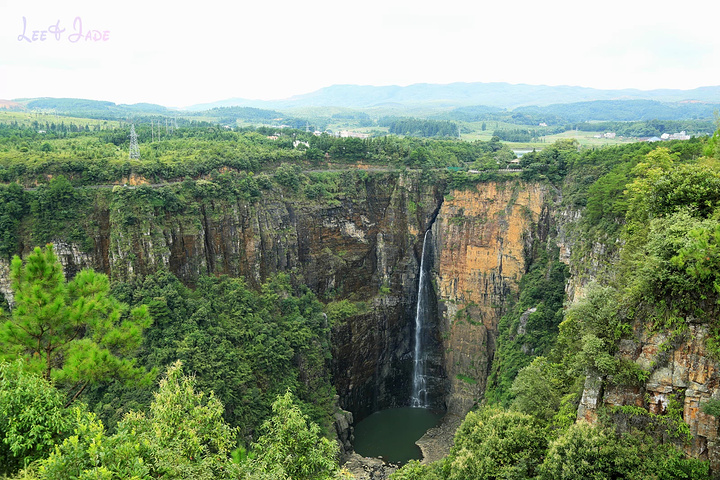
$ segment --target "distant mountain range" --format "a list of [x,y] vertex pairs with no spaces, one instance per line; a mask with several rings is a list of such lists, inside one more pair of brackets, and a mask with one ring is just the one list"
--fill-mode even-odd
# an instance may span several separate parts
[[635,89],[607,90],[570,86],[552,86],[500,83],[473,83],[427,84],[422,83],[403,87],[399,86],[334,85],[309,93],[280,100],[265,101],[236,98],[189,106],[185,110],[198,111],[219,107],[240,106],[280,110],[308,107],[341,107],[365,109],[396,106],[401,107],[443,107],[447,108],[480,105],[509,109],[525,106],[538,106],[602,100],[654,100],[664,102],[687,102],[720,103],[720,86],[710,86],[687,90],[639,90]]
[[146,103],[139,103],[130,105],[124,104],[116,104],[112,102],[85,99],[42,97],[35,98],[16,99],[12,101],[0,100],[0,106],[12,110],[30,110],[53,111],[60,114],[74,114],[80,116],[86,116],[90,118],[121,118],[125,116],[147,114],[170,114],[171,110],[161,105]]
[[404,87],[386,86],[334,85],[306,94],[275,101],[250,100],[237,98],[190,106],[183,110],[170,109],[160,105],[145,103],[126,105],[105,101],[65,98],[46,98],[0,100],[0,108],[15,110],[48,111],[71,116],[105,119],[130,119],[149,121],[153,116],[176,116],[199,117],[223,124],[233,124],[237,121],[264,124],[287,124],[301,129],[308,121],[320,124],[332,114],[333,119],[366,120],[372,126],[372,118],[405,116],[471,122],[491,120],[528,125],[543,123],[554,125],[590,121],[694,120],[709,121],[720,107],[720,86],[702,87],[690,90],[605,90],[567,86],[551,86],[499,83],[454,83],[450,84],[417,84]]

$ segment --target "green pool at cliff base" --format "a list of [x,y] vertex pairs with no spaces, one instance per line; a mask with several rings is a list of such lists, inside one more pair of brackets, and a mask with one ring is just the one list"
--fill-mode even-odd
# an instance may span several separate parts
[[420,459],[422,455],[419,448],[415,443],[427,430],[437,425],[443,413],[421,408],[404,407],[378,411],[357,423],[354,433],[355,437],[354,448],[358,454],[368,457],[379,457],[388,462],[397,463],[404,463],[413,459]]

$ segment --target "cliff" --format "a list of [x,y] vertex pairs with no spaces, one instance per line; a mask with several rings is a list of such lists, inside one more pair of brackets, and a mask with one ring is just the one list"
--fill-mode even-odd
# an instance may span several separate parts
[[[125,187],[92,191],[92,210],[75,215],[94,248],[85,250],[59,233],[52,240],[69,277],[84,267],[93,267],[120,281],[166,268],[190,286],[202,275],[242,276],[255,287],[273,273],[288,272],[296,282],[308,285],[325,303],[345,299],[364,305],[357,313],[333,326],[334,381],[342,406],[361,418],[377,409],[406,405],[409,398],[414,316],[423,232],[432,228],[431,267],[435,281],[434,297],[430,303],[438,321],[430,340],[429,371],[433,406],[464,414],[482,395],[497,336],[498,319],[517,290],[535,239],[547,234],[546,187],[514,181],[483,183],[464,190],[447,191],[444,177],[411,173],[346,173],[334,179],[338,187],[328,195],[315,199],[291,190],[276,187],[263,190],[258,198],[250,198],[222,183],[202,180],[159,188]],[[32,233],[38,217],[31,216],[24,220],[24,250],[33,247]],[[0,288],[8,296],[6,263],[0,264]]]
[[[665,433],[660,434],[662,442],[674,442],[690,456],[709,462],[713,478],[717,478],[720,471],[720,446],[717,441],[720,422],[716,416],[704,413],[702,407],[710,400],[720,399],[720,374],[717,354],[708,347],[713,341],[714,315],[706,316],[702,319],[689,315],[681,319],[674,328],[663,326],[661,321],[639,312],[636,317],[627,319],[631,324],[630,332],[617,341],[614,357],[621,362],[628,362],[648,374],[647,379],[629,385],[621,383],[611,375],[602,375],[591,372],[585,379],[577,413],[577,421],[595,423],[601,408],[611,412],[612,418],[619,431],[649,424],[655,416],[674,415],[688,426],[688,437],[675,438]],[[577,234],[580,211],[566,211],[559,213],[558,244],[562,251],[561,260],[568,264],[572,274],[566,289],[568,307],[584,298],[591,283],[598,280],[605,285],[617,280],[615,268],[622,260],[622,241],[618,238],[582,240]],[[695,298],[699,304],[703,302],[701,292],[695,292]],[[624,410],[619,407],[639,407],[639,410]],[[647,412],[639,415],[635,412]]]
[[[156,189],[148,186],[87,190],[74,197],[89,196],[89,201],[64,204],[62,226],[49,240],[56,244],[56,251],[69,277],[87,266],[106,273],[115,281],[123,281],[165,268],[192,287],[201,275],[243,276],[255,288],[271,275],[282,272],[290,274],[295,283],[308,285],[324,303],[346,299],[360,305],[357,314],[338,323],[333,330],[334,383],[343,406],[360,418],[378,409],[408,404],[412,363],[412,323],[422,236],[432,222],[443,200],[444,180],[423,181],[420,172],[368,174],[349,171],[323,176],[329,191],[320,197],[270,184],[250,195],[236,183],[202,180],[184,182]],[[38,235],[41,213],[24,218],[20,242],[25,254],[43,240]],[[0,261],[0,291],[11,302],[7,260]],[[70,227],[84,232],[84,242],[68,240]]]
[[[505,181],[481,182],[462,189],[448,188],[445,177],[417,172],[341,173],[333,177],[335,188],[318,197],[272,185],[252,195],[219,182],[200,180],[160,188],[140,187],[90,191],[92,208],[77,214],[78,224],[87,237],[84,243],[60,232],[51,239],[69,277],[86,266],[106,273],[118,282],[166,268],[191,287],[201,275],[243,276],[252,287],[279,271],[289,273],[294,282],[308,285],[325,304],[346,300],[358,306],[354,313],[333,325],[333,381],[341,407],[352,412],[357,421],[377,409],[408,405],[410,397],[415,306],[423,235],[431,229],[430,269],[434,288],[429,302],[436,322],[429,343],[428,370],[433,405],[461,417],[483,397],[498,346],[498,323],[518,297],[520,281],[538,254],[539,245],[549,239],[560,247],[559,259],[570,265],[571,277],[566,290],[568,300],[582,298],[585,286],[607,265],[607,252],[602,243],[582,244],[574,227],[581,219],[580,210],[558,209],[559,192],[543,183],[528,183],[509,176]],[[646,383],[632,388],[616,386],[607,378],[588,377],[577,417],[593,420],[597,407],[633,405],[664,414],[671,396],[679,401],[693,437],[687,451],[720,467],[716,418],[702,413],[700,406],[709,398],[720,398],[717,363],[705,346],[707,325],[691,324],[685,334],[668,344],[666,337],[640,323],[635,325],[632,337],[622,340],[618,356],[652,372]],[[33,233],[39,217],[33,214],[22,221],[20,245],[26,254],[38,241]],[[11,304],[7,260],[0,260],[0,291]]]
[[445,356],[444,363],[449,384],[447,403],[449,413],[463,415],[482,397],[495,350],[498,333],[498,323],[511,301],[517,297],[519,281],[532,258],[534,242],[547,235],[548,203],[552,197],[547,188],[541,185],[514,181],[505,183],[484,183],[467,190],[450,192],[440,211],[435,227],[437,247],[437,289],[442,312],[440,328]]
[[[636,323],[632,337],[621,340],[618,357],[633,362],[651,373],[647,381],[637,386],[614,385],[612,378],[591,375],[587,377],[578,413],[578,420],[593,422],[597,420],[597,408],[631,406],[640,407],[652,414],[666,415],[673,406],[670,402],[678,404],[684,421],[689,427],[690,441],[675,440],[693,457],[709,461],[713,472],[720,470],[720,446],[718,442],[718,429],[720,425],[717,417],[703,413],[700,406],[708,400],[720,398],[720,376],[717,359],[707,350],[706,341],[709,334],[707,325],[689,324],[687,331],[677,338],[670,338],[669,332],[656,332],[648,325]],[[616,419],[621,428],[624,420]]]

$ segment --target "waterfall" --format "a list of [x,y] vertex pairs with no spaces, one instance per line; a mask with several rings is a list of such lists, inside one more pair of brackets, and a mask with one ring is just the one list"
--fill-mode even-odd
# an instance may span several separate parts
[[422,347],[423,332],[426,327],[428,314],[428,302],[427,285],[425,266],[426,246],[430,229],[428,229],[424,237],[421,257],[417,301],[415,320],[415,337],[411,405],[412,407],[427,408],[429,405],[427,396],[426,353]]

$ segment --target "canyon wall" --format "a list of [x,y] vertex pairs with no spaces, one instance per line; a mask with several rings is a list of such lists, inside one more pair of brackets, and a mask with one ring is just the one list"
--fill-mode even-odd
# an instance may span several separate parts
[[450,192],[440,211],[434,229],[437,244],[436,281],[441,311],[440,328],[445,356],[444,363],[449,384],[447,400],[448,411],[463,416],[483,395],[496,346],[499,320],[513,299],[517,298],[519,281],[532,258],[536,241],[544,239],[548,235],[549,209],[552,197],[546,186],[515,181],[501,183],[483,183],[468,189]]
[[[356,421],[378,409],[408,405],[411,385],[414,319],[420,257],[424,232],[430,229],[432,242],[429,267],[434,287],[430,304],[436,319],[428,366],[434,406],[461,416],[482,398],[496,349],[498,322],[518,295],[519,281],[537,254],[538,245],[549,239],[560,248],[560,259],[570,265],[571,277],[566,294],[570,300],[582,297],[585,287],[608,260],[602,244],[583,246],[572,229],[581,218],[579,211],[560,209],[559,192],[550,186],[509,178],[503,182],[483,182],[460,189],[449,188],[444,177],[412,172],[385,172],[353,176],[333,195],[314,199],[274,187],[253,201],[213,193],[217,186],[211,181],[197,181],[191,197],[180,185],[164,188],[185,201],[178,207],[154,205],[150,190],[119,188],[95,192],[94,207],[86,212],[83,226],[94,248],[84,249],[60,235],[52,241],[69,277],[86,266],[106,273],[118,281],[166,268],[191,287],[201,275],[242,276],[254,287],[275,273],[289,273],[294,282],[307,284],[324,303],[347,300],[358,306],[355,313],[333,325],[333,383],[339,395],[341,407],[354,413]],[[717,419],[702,412],[699,405],[711,398],[720,399],[718,364],[705,348],[706,326],[690,324],[687,332],[668,347],[666,339],[638,324],[632,337],[622,342],[619,355],[651,371],[649,380],[637,388],[616,387],[605,379],[588,377],[578,417],[592,420],[599,405],[637,405],[662,414],[671,395],[679,401],[693,437],[687,451],[718,466]],[[7,259],[0,260],[0,293],[11,303]],[[24,254],[33,247],[31,215],[22,225]]]
[[[651,326],[636,321],[632,335],[620,341],[618,357],[635,363],[651,374],[646,381],[636,386],[615,385],[611,378],[589,375],[586,380],[578,413],[578,421],[596,422],[598,408],[631,406],[643,408],[652,414],[665,415],[672,409],[679,409],[685,423],[689,426],[690,440],[669,438],[665,441],[674,441],[693,457],[709,461],[713,472],[720,472],[720,446],[718,442],[718,431],[720,424],[717,417],[704,413],[700,407],[710,399],[720,400],[720,372],[717,361],[707,348],[708,326],[690,322],[686,331],[674,337],[668,332],[656,332]],[[625,420],[622,414],[618,414],[615,420],[621,428]]]
[[[599,408],[639,407],[653,415],[664,415],[678,411],[689,428],[690,439],[665,437],[663,441],[674,442],[692,457],[709,461],[712,472],[720,472],[720,445],[718,441],[719,418],[703,412],[701,406],[711,399],[720,401],[720,371],[717,358],[708,348],[707,341],[711,335],[707,324],[688,316],[683,328],[673,332],[653,326],[651,321],[636,319],[632,326],[632,333],[619,341],[616,358],[634,363],[649,374],[648,379],[631,386],[615,384],[612,377],[590,374],[586,377],[577,414],[577,421],[597,422]],[[593,239],[585,245],[576,232],[582,211],[564,210],[557,213],[558,236],[557,243],[561,250],[560,260],[569,265],[571,274],[566,290],[567,305],[583,299],[590,284],[600,278],[612,280],[615,276],[614,266],[620,260],[621,240],[617,238]],[[620,430],[649,421],[649,417],[645,419],[614,409],[613,419]]]
[[[355,413],[357,420],[378,409],[408,405],[413,357],[414,320],[420,257],[424,232],[431,228],[432,245],[429,259],[434,288],[429,303],[437,323],[428,339],[428,373],[433,407],[463,414],[482,396],[496,341],[498,320],[517,291],[535,240],[546,235],[548,189],[537,184],[526,184],[517,180],[483,183],[460,190],[447,189],[443,175],[436,178],[420,172],[389,172],[350,176],[331,198],[310,199],[283,189],[266,190],[259,201],[249,201],[218,194],[219,186],[207,180],[198,180],[190,191],[181,183],[162,193],[159,189],[117,187],[95,193],[94,209],[86,215],[85,228],[95,248],[87,251],[61,237],[52,241],[69,277],[86,266],[102,271],[120,281],[166,268],[190,286],[202,275],[243,276],[250,285],[257,286],[272,274],[286,271],[295,282],[307,284],[324,302],[348,300],[361,306],[356,313],[333,327],[333,377],[342,407]],[[0,287],[9,299],[6,262],[1,262]],[[173,195],[184,200],[180,207],[167,206]],[[26,254],[33,240],[25,239]],[[31,217],[25,230],[31,230]]]
[[[68,277],[88,266],[109,275],[118,282],[166,268],[191,287],[201,275],[242,276],[254,288],[275,273],[288,273],[294,283],[308,285],[323,302],[346,300],[359,305],[357,314],[339,322],[333,329],[333,375],[341,406],[360,418],[379,409],[409,404],[412,357],[413,319],[423,233],[430,227],[443,201],[444,182],[423,180],[420,172],[348,173],[334,180],[341,184],[334,193],[311,199],[301,193],[275,187],[263,191],[260,200],[248,200],[239,195],[229,195],[215,182],[204,180],[161,188],[141,187],[91,190],[93,208],[78,216],[94,248],[85,250],[60,234],[52,240]],[[0,290],[11,303],[7,260],[0,261]],[[25,256],[37,242],[29,234],[21,239]],[[23,226],[23,232],[33,233],[35,218],[29,215]]]

